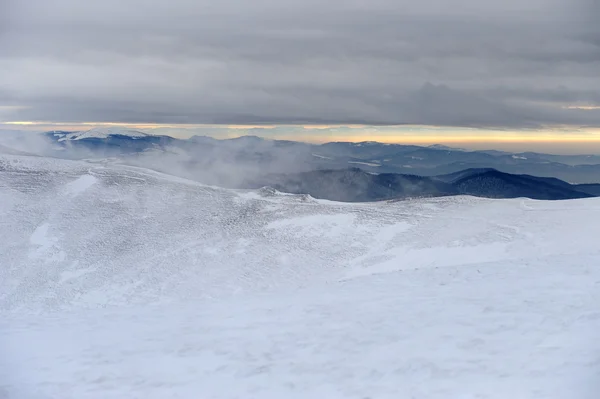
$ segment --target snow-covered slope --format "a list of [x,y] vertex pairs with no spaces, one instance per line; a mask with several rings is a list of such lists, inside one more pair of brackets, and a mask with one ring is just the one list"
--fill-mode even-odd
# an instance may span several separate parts
[[210,187],[139,168],[12,155],[0,156],[0,384],[0,393],[10,398],[284,398],[594,398],[600,388],[597,333],[600,329],[600,250],[595,239],[600,233],[600,202],[596,199],[555,202],[524,200],[489,200],[461,197],[389,203],[343,204],[263,190],[258,192],[239,192]]

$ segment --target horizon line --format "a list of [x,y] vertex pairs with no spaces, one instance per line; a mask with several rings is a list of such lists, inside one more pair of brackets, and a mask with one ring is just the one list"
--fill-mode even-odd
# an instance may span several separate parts
[[150,134],[168,136],[179,139],[185,139],[195,135],[211,137],[218,139],[230,139],[248,135],[252,135],[269,140],[284,140],[317,144],[336,142],[358,143],[371,141],[386,144],[429,146],[437,144],[462,148],[470,150],[488,150],[493,149],[516,153],[521,152],[532,152],[579,155],[583,154],[600,155],[600,129],[587,127],[571,128],[565,126],[543,129],[503,129],[417,125],[397,125],[379,126],[346,124],[332,125],[306,125],[302,124],[278,125],[231,125],[209,124],[153,124],[101,122],[64,123],[31,121],[0,122],[0,131],[45,132],[56,130],[73,132],[87,130],[97,127],[135,129]]

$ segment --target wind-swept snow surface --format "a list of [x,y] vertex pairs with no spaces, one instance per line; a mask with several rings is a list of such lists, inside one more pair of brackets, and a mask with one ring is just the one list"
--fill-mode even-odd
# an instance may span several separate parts
[[10,155],[0,157],[0,398],[477,398],[597,398],[600,391],[600,247],[600,203],[597,199],[554,202],[523,200],[488,200],[463,197],[389,203],[343,204],[263,190],[256,192],[237,192],[204,186],[143,169]]

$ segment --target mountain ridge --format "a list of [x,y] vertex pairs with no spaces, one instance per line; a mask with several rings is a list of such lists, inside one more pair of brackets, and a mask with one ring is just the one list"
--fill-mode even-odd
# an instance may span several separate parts
[[588,190],[580,190],[577,185],[572,185],[558,179],[540,178],[528,175],[515,175],[501,172],[491,168],[466,170],[456,174],[429,177],[416,175],[387,173],[375,174],[355,167],[341,170],[323,170],[291,174],[268,175],[257,181],[248,183],[245,187],[255,189],[265,186],[269,186],[280,191],[296,194],[306,194],[315,198],[349,202],[362,202],[462,195],[490,198],[519,198],[523,197],[542,200],[556,200],[590,198],[595,196],[595,186],[586,187]]
[[148,137],[167,137],[173,140],[182,141],[211,141],[222,142],[233,141],[256,142],[283,142],[313,146],[318,147],[323,147],[335,145],[347,145],[353,147],[383,146],[398,149],[433,150],[433,151],[466,153],[487,155],[499,157],[499,156],[514,155],[522,158],[513,158],[516,159],[528,159],[527,157],[537,158],[558,157],[571,158],[584,157],[600,163],[600,155],[590,154],[562,155],[548,153],[530,152],[509,152],[490,149],[486,150],[469,150],[462,148],[449,146],[441,144],[423,145],[411,145],[395,143],[385,143],[374,141],[362,141],[358,142],[340,141],[334,141],[321,144],[314,144],[301,141],[274,139],[261,137],[254,135],[242,135],[237,137],[220,139],[209,136],[193,135],[186,139],[178,138],[167,135],[161,135],[149,133],[134,129],[124,129],[112,127],[98,127],[87,130],[81,131],[49,131],[41,133],[47,135],[59,134],[61,138],[68,135],[74,135],[68,139],[79,140],[93,138],[105,139],[111,136],[120,136],[133,138]]
[[[437,145],[426,147],[422,146],[382,143],[367,141],[357,143],[347,142],[332,142],[321,144],[313,144],[287,140],[272,140],[254,136],[245,136],[229,139],[217,139],[206,136],[194,136],[188,139],[181,139],[163,135],[153,135],[138,131],[116,128],[96,128],[77,133],[60,131],[47,132],[41,135],[43,141],[31,147],[42,148],[41,155],[72,159],[111,159],[116,162],[149,168],[211,184],[233,188],[245,187],[250,182],[264,181],[265,176],[281,175],[328,170],[342,170],[357,166],[371,174],[386,174],[413,175],[443,180],[442,176],[472,169],[493,169],[506,174],[537,176],[541,179],[555,178],[563,181],[549,181],[554,185],[560,185],[565,190],[572,190],[590,195],[598,195],[594,185],[600,182],[600,164],[594,164],[596,157],[591,155],[568,156],[534,153],[509,153],[497,151],[465,151]],[[496,175],[496,179],[506,182],[508,177]],[[573,184],[590,184],[592,186],[572,187]],[[433,187],[433,183],[422,180],[423,184]],[[566,197],[575,197],[576,193],[570,192]],[[23,144],[20,149],[29,148],[29,144]],[[484,178],[490,184],[491,175]],[[536,184],[544,185],[542,180]]]

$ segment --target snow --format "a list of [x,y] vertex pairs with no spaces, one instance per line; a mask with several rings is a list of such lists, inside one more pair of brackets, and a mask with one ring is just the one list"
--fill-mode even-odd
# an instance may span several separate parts
[[76,196],[82,193],[88,189],[96,183],[97,179],[92,175],[86,174],[67,184],[65,187],[67,193],[72,196]]
[[527,160],[527,158],[523,156],[516,155],[512,155],[513,160],[514,159]]
[[241,192],[211,187],[140,168],[2,154],[0,182],[0,398],[360,398],[498,398],[596,398],[600,387],[600,340],[600,279],[598,246],[600,203],[597,199],[567,201],[495,200],[461,197],[362,204],[345,204],[277,193]]
[[[32,386],[49,398],[193,397],[226,398],[314,398],[450,398],[566,398],[571,397],[594,398],[597,381],[597,330],[600,314],[595,308],[599,296],[587,297],[597,289],[585,273],[593,264],[571,270],[549,268],[541,262],[528,267],[500,268],[494,273],[478,274],[472,267],[452,272],[421,270],[408,275],[394,274],[283,295],[276,294],[195,304],[152,306],[78,312],[13,321],[4,337],[12,375],[22,383],[14,392],[25,395]],[[547,272],[552,278],[539,280]]]
[[133,138],[140,138],[145,137],[150,135],[136,130],[126,129],[115,127],[97,127],[86,131],[76,132],[65,134],[54,134],[55,136],[60,137],[57,141],[76,140],[94,138],[105,139],[112,135],[122,135],[127,136]]
[[317,237],[325,235],[331,237],[341,236],[351,228],[352,228],[356,218],[354,214],[341,214],[337,215],[314,215],[292,218],[283,220],[279,220],[269,223],[265,228],[280,230],[282,235],[290,235],[290,239],[294,239],[300,236],[310,236]]
[[30,238],[30,242],[35,245],[39,246],[44,247],[48,246],[48,240],[46,237],[49,226],[46,222],[36,228]]
[[349,164],[356,164],[363,165],[367,166],[380,167],[381,165],[377,163],[369,162],[352,161],[348,161]]
[[454,151],[467,152],[469,151],[463,148],[459,148],[451,147],[439,144],[436,144],[428,146],[428,148],[439,150],[448,151]]
[[48,223],[43,223],[37,227],[31,235],[29,239],[32,248],[29,252],[28,257],[29,260],[34,259],[41,259],[45,262],[52,261],[63,261],[65,257],[65,253],[57,245],[58,239],[55,237],[48,234],[50,226]]
[[321,155],[313,153],[311,155],[314,157],[322,159],[326,159],[330,160],[334,158],[332,158]]

